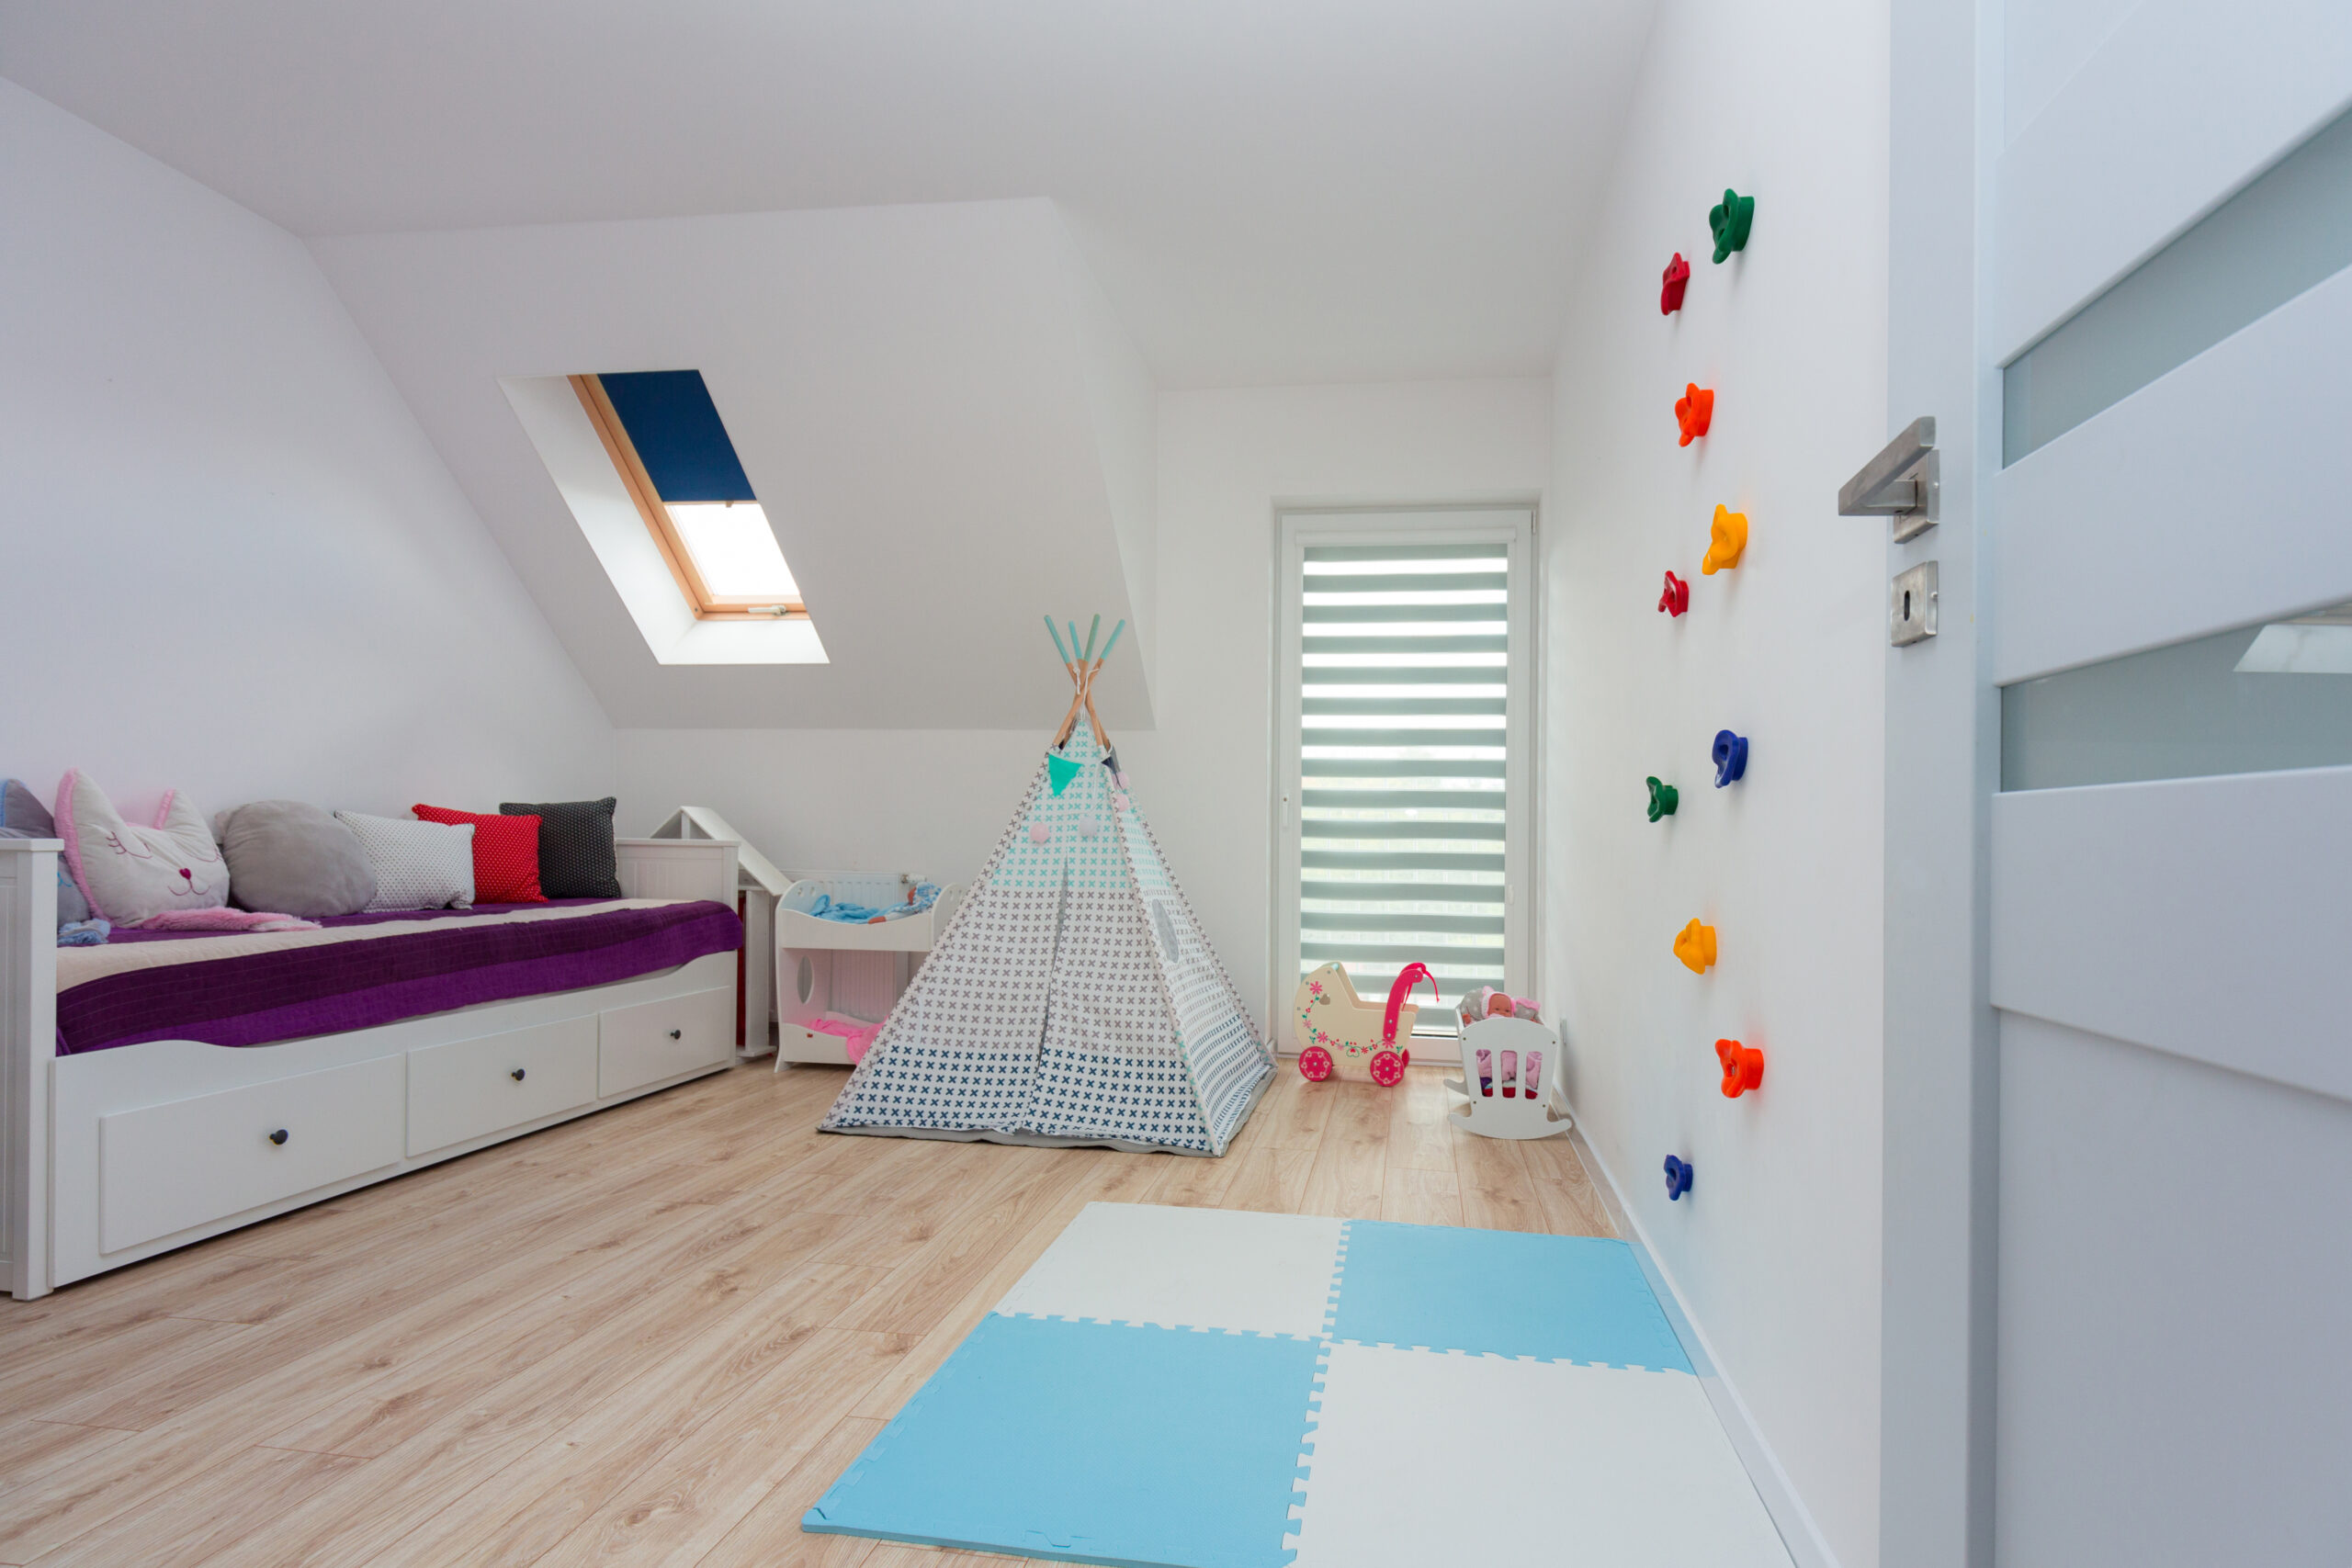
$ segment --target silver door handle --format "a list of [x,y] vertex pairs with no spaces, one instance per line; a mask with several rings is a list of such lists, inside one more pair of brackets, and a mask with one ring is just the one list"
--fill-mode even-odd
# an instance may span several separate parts
[[1888,515],[1894,518],[1893,538],[1897,542],[1908,541],[1939,522],[1939,457],[1935,446],[1936,427],[1933,416],[1921,417],[1894,437],[1840,489],[1838,500],[1839,515]]

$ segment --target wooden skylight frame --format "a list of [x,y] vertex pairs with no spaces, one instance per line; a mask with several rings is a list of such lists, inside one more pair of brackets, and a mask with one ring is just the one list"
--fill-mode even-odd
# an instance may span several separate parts
[[698,621],[771,621],[808,618],[805,603],[797,598],[784,601],[716,594],[707,586],[684,539],[679,534],[598,376],[590,374],[568,377],[571,386],[681,592]]

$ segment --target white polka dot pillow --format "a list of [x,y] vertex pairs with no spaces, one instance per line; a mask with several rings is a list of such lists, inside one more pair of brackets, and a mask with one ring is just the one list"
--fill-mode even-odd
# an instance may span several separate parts
[[378,888],[365,908],[370,912],[471,906],[475,898],[473,866],[473,826],[396,819],[337,810],[334,815],[357,837]]

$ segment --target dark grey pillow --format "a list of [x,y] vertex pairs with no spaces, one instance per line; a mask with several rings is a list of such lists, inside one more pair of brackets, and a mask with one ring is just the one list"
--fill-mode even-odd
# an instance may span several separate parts
[[[45,839],[57,837],[53,818],[48,807],[21,782],[13,778],[0,781],[0,838]],[[57,915],[60,927],[86,920],[90,914],[86,900],[67,872],[61,856],[58,879]]]
[[613,819],[617,799],[610,796],[595,801],[537,804],[501,803],[502,815],[538,815],[539,886],[544,896],[550,899],[578,897],[617,898],[624,896],[617,876]]
[[51,838],[56,836],[51,813],[37,795],[18,780],[11,778],[0,782],[0,836],[15,838]]
[[273,800],[249,804],[216,814],[211,826],[231,875],[230,899],[243,908],[312,918],[350,914],[364,910],[376,895],[377,882],[356,834],[323,809],[299,801]]

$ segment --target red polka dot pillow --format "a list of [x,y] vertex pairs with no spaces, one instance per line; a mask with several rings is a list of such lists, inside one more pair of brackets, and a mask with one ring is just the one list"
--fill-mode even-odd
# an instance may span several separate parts
[[418,804],[411,808],[419,820],[447,825],[471,825],[475,829],[472,843],[476,903],[516,903],[547,901],[540,886],[538,848],[539,817],[477,814]]

